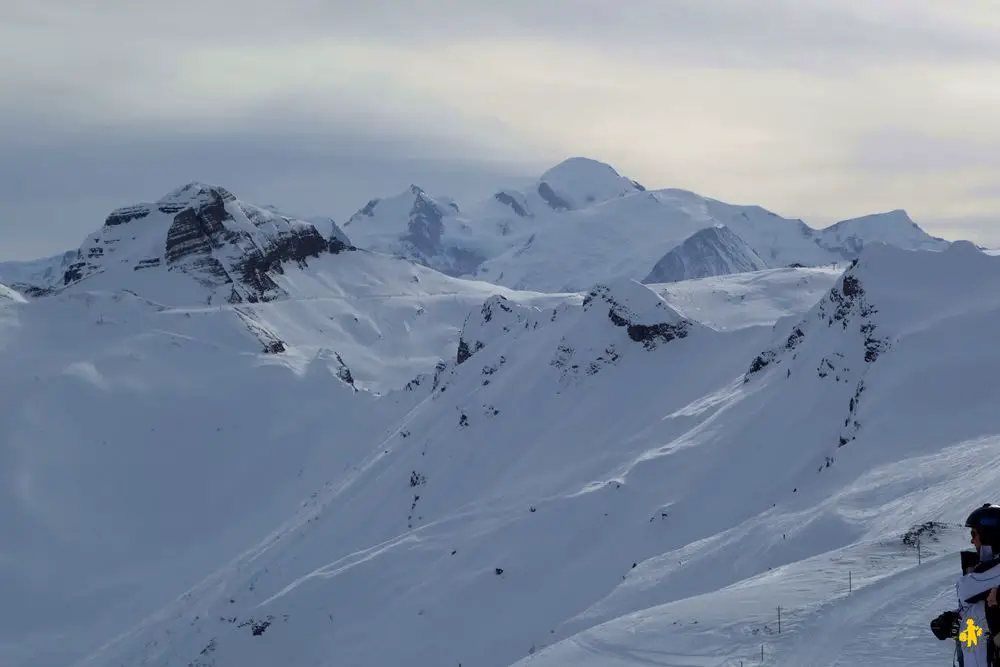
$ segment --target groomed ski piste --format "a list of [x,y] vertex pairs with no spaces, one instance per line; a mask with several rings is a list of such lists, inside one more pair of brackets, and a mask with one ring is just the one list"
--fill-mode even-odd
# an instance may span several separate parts
[[855,264],[837,268],[780,268],[655,286],[620,277],[577,293],[524,292],[445,275],[402,259],[364,250],[322,252],[269,273],[274,298],[254,303],[220,300],[234,285],[206,285],[201,263],[142,269],[98,261],[85,277],[40,296],[0,291],[0,450],[2,475],[0,593],[13,603],[0,607],[0,663],[22,666],[120,667],[429,666],[536,667],[947,665],[955,645],[931,636],[929,620],[954,604],[954,583],[968,532],[959,526],[970,509],[1000,496],[1000,353],[1000,258],[958,241],[939,251],[869,244]]

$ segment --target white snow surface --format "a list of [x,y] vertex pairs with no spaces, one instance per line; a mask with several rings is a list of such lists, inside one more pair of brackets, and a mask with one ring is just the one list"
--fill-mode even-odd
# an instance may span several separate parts
[[[927,623],[953,606],[964,515],[1000,492],[1000,354],[1000,260],[963,241],[929,251],[868,242],[853,266],[778,269],[644,286],[622,269],[576,293],[525,292],[446,275],[382,253],[344,250],[281,264],[269,302],[228,302],[195,271],[99,262],[84,278],[30,299],[0,297],[0,475],[0,596],[0,663],[29,667],[216,667],[436,665],[553,667],[933,665],[947,664],[954,644],[933,639]],[[115,258],[145,258],[159,249],[162,222],[115,243]],[[568,202],[573,192],[608,198],[596,208],[647,196],[559,183]],[[929,521],[944,522],[923,536],[920,565],[902,535]],[[275,237],[269,234],[251,246],[226,245],[226,266],[234,266]]]
[[24,297],[14,290],[0,283],[0,304],[7,302],[23,303],[25,301]]
[[[428,194],[416,186],[394,197],[373,200],[343,225],[355,245],[412,259],[452,275],[467,275],[514,288],[552,292],[583,291],[598,282],[620,278],[644,279],[661,259],[670,254],[685,269],[673,280],[800,264],[818,267],[853,260],[865,243],[880,242],[908,249],[942,250],[949,242],[927,235],[901,209],[845,221],[819,231],[800,220],[783,218],[758,206],[733,205],[679,189],[649,190],[620,174],[607,163],[576,156],[554,166],[523,191],[501,190],[488,200],[466,206],[446,197]],[[700,243],[683,244],[700,231],[723,226],[741,242],[726,241],[707,254]]]

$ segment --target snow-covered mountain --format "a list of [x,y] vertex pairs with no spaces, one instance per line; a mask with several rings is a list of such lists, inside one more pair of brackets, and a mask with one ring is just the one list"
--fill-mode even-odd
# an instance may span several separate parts
[[47,282],[31,285],[37,292],[58,290],[87,280],[90,289],[108,284],[122,289],[136,282],[130,274],[152,270],[156,277],[146,283],[171,283],[172,288],[181,281],[201,289],[208,304],[224,299],[231,303],[270,301],[283,293],[273,278],[283,273],[285,265],[307,266],[307,260],[352,249],[348,240],[337,227],[329,237],[322,236],[313,224],[289,218],[239,200],[223,187],[191,183],[168,194],[154,203],[134,205],[112,211],[99,231],[89,236],[74,256],[63,255],[59,262],[65,269],[60,275],[50,267],[35,273]]
[[76,261],[79,254],[79,250],[70,250],[55,256],[26,261],[8,261],[0,262],[0,281],[15,289],[29,295],[44,293],[48,291],[44,286],[49,286],[57,284],[61,281],[67,268]]
[[[878,241],[908,249],[943,249],[948,242],[927,235],[901,210],[842,222],[820,231],[801,221],[783,218],[760,207],[733,205],[678,189],[649,190],[599,161],[577,157],[568,159],[541,175],[531,187],[519,191],[501,190],[488,200],[461,207],[452,198],[431,196],[416,186],[393,198],[372,200],[343,226],[356,245],[408,258],[452,275],[467,275],[514,288],[547,291],[583,291],[602,279],[648,277],[660,261],[686,266],[679,277],[708,276],[742,268],[776,268],[793,264],[816,266],[854,260],[865,243]],[[743,241],[739,243],[729,236],[706,243],[706,235],[694,235],[721,226]]]
[[362,247],[412,260],[448,274],[458,276],[470,273],[486,258],[480,243],[460,217],[458,207],[453,201],[435,199],[416,186],[412,184],[408,191],[387,199],[374,199],[343,224],[346,231],[365,239]]
[[724,226],[714,226],[700,230],[662,257],[643,280],[644,283],[663,283],[715,276],[757,271],[769,268],[767,263],[740,237]]
[[941,240],[930,236],[925,232],[902,210],[895,210],[889,212],[841,221],[821,230],[820,245],[832,251],[842,254],[845,259],[853,259],[860,251],[864,244],[876,242],[913,250],[941,250],[945,245]]
[[[451,276],[386,255],[358,250],[352,222],[339,245],[304,221],[277,217],[255,226],[248,206],[210,186],[178,210],[114,224],[90,238],[63,275],[30,298],[0,302],[2,492],[0,594],[11,603],[0,611],[0,663],[37,666],[251,667],[268,665],[536,665],[753,664],[762,644],[772,665],[943,664],[951,649],[930,637],[926,622],[947,606],[963,536],[935,523],[925,530],[921,566],[903,537],[931,521],[954,522],[1000,487],[1000,417],[997,413],[1000,260],[961,242],[933,252],[866,243],[851,268],[783,268],[646,286],[626,275],[592,284],[578,294],[531,294]],[[751,247],[782,228],[766,212],[740,211],[727,218],[691,194],[590,189],[593,206],[553,179],[552,188],[581,218],[603,206],[651,206],[661,198],[689,208],[690,235],[720,222]],[[245,277],[246,258],[309,245],[316,236],[328,243],[315,254],[278,253],[254,274],[268,289]],[[205,248],[171,255],[166,248],[178,217],[201,219],[178,248]],[[757,257],[785,266],[791,244]],[[782,635],[771,632],[777,605],[782,607]]]

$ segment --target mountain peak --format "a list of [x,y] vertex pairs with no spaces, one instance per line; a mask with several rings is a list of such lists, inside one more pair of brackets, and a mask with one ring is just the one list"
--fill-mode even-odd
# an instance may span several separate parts
[[595,178],[621,178],[621,176],[610,164],[590,158],[579,156],[575,156],[566,159],[544,172],[539,180],[563,179],[569,176],[573,177],[588,176]]
[[820,231],[822,246],[830,248],[838,247],[846,249],[848,253],[856,255],[865,243],[880,242],[908,249],[942,250],[948,246],[948,241],[930,235],[917,225],[903,209],[894,209],[883,213],[872,214],[840,221]]
[[553,210],[571,210],[613,199],[645,190],[639,184],[621,175],[609,164],[585,157],[571,157],[544,172],[538,180],[537,189],[538,194]]
[[193,181],[173,190],[162,197],[156,202],[161,209],[165,207],[169,208],[193,206],[213,200],[230,201],[236,201],[236,197],[226,188],[216,185]]
[[[102,282],[118,290],[138,283],[157,290],[168,284],[177,285],[173,280],[134,278],[138,273],[168,269],[171,276],[182,274],[193,280],[199,298],[224,299],[231,303],[265,301],[280,297],[284,293],[274,278],[284,272],[282,265],[291,262],[303,268],[307,259],[354,248],[349,240],[331,219],[321,233],[314,224],[239,200],[228,190],[220,186],[191,181],[151,203],[143,203],[117,209],[108,216],[102,228],[89,236],[81,247],[61,264],[58,271],[48,271],[38,287],[43,294],[107,273]],[[171,292],[163,298],[173,298]]]

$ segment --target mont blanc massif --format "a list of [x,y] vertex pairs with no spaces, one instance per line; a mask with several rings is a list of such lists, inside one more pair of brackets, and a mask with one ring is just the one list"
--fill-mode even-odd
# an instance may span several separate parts
[[114,209],[78,249],[37,261],[0,263],[0,495],[0,664],[22,667],[829,667],[849,665],[942,667],[951,661],[955,643],[934,640],[927,622],[953,603],[968,510],[1000,497],[1000,258],[971,242],[935,239],[898,209],[818,228],[753,206],[732,205],[683,190],[646,188],[599,161],[573,157],[542,174],[532,186],[467,203],[416,187],[369,202],[348,219],[302,218],[245,201],[220,185],[189,183],[152,202]]

